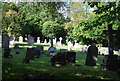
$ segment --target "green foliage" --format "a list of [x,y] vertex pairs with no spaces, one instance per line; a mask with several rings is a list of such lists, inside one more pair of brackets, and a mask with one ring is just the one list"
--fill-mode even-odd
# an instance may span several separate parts
[[59,24],[54,21],[47,21],[43,24],[42,33],[43,35],[47,37],[55,37],[61,33],[62,28]]
[[13,3],[3,3],[2,9],[3,13],[1,14],[3,14],[2,19],[2,29],[3,33],[7,33],[12,34],[19,35],[20,31],[20,25],[18,21],[19,15],[18,16],[18,11],[16,10],[18,10],[17,6]]

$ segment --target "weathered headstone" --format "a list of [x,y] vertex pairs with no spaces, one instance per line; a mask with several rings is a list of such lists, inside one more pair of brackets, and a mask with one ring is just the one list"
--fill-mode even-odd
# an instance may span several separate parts
[[2,48],[9,48],[10,38],[7,34],[6,34],[2,36]]
[[22,43],[23,41],[23,37],[21,35],[19,38],[19,43]]
[[37,44],[40,44],[40,37],[37,37]]
[[103,60],[103,64],[102,65],[104,69],[111,70],[115,71],[116,70],[120,69],[119,65],[120,67],[119,61],[120,61],[118,57],[118,55],[114,55],[113,50],[114,46],[113,45],[113,34],[119,33],[120,31],[120,30],[112,30],[112,24],[109,24],[108,26],[108,30],[104,30],[103,33],[107,35],[108,35],[108,45],[109,55],[105,55],[105,58]]
[[28,45],[33,46],[34,44],[34,38],[32,36],[28,36],[28,40],[26,41],[28,41]]
[[91,66],[95,66],[97,61],[98,52],[98,48],[96,46],[92,45],[90,46],[89,47],[87,51],[87,55],[85,65]]

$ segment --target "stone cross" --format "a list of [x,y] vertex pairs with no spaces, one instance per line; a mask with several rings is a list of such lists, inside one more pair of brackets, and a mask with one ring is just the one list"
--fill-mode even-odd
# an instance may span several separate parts
[[109,55],[114,55],[113,50],[113,34],[115,34],[119,32],[120,32],[119,30],[112,30],[112,24],[109,24],[108,26],[108,30],[104,30],[103,33],[104,34],[108,35],[108,45]]

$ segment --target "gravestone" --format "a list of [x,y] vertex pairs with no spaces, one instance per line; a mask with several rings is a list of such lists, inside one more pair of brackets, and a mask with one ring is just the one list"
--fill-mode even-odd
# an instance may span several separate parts
[[77,49],[79,47],[79,43],[78,45],[77,40],[75,40],[74,48]]
[[12,34],[10,37],[10,46],[14,46],[15,42],[15,38]]
[[60,45],[62,45],[62,37],[59,38],[60,42]]
[[19,43],[22,43],[23,41],[23,37],[21,35],[19,38]]
[[9,58],[13,56],[11,55],[10,54],[11,49],[9,48],[5,48],[4,51],[4,56],[2,57],[7,58]]
[[2,36],[2,48],[9,48],[9,42],[10,44],[9,40],[10,42],[10,37],[6,34]]
[[119,33],[120,31],[120,30],[112,30],[112,24],[109,24],[108,26],[108,30],[104,30],[103,33],[104,35],[105,33],[108,37],[108,45],[109,55],[105,55],[104,59],[103,60],[103,65],[102,63],[103,69],[105,69],[115,71],[119,69],[120,69],[119,65],[120,66],[119,60],[120,61],[120,59],[118,57],[118,55],[114,55],[113,50],[114,46],[113,45],[113,34]]
[[40,37],[37,37],[37,44],[40,44]]
[[27,48],[27,50],[25,58],[23,59],[23,63],[29,63],[31,61],[29,60],[34,60],[34,58],[39,58],[40,54],[40,50],[39,50],[35,48]]
[[45,44],[47,44],[47,40],[45,38],[44,43]]
[[58,39],[54,38],[56,39],[53,39],[53,43],[55,46],[57,42],[55,41]]
[[67,52],[69,50],[65,49],[60,49],[60,53]]
[[44,47],[42,46],[37,46],[36,49],[39,50],[41,51],[39,52],[43,52],[44,51]]
[[73,45],[69,40],[68,44],[67,42],[68,50],[71,50],[73,46]]
[[33,46],[34,44],[34,38],[32,36],[28,36],[28,41],[27,39],[28,45]]
[[76,59],[76,52],[63,52],[61,53],[55,53],[51,58],[51,62],[52,66],[62,66],[67,64],[65,63],[75,63]]
[[55,53],[56,51],[56,49],[53,45],[53,40],[54,38],[53,37],[49,37],[50,40],[51,38],[51,45],[48,50],[48,54],[50,55],[50,53]]
[[91,66],[95,66],[97,61],[98,52],[98,48],[96,46],[92,45],[90,46],[89,47],[87,51],[87,55],[85,65]]
[[63,53],[59,53],[55,54],[55,55],[51,57],[51,62],[52,66],[61,66],[66,65],[67,61],[66,63],[66,55]]
[[66,62],[69,63],[70,62],[75,63],[76,61],[76,52],[65,52],[66,54]]

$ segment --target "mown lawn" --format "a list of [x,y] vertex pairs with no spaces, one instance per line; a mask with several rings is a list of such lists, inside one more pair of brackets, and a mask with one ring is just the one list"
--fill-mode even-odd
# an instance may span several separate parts
[[[2,77],[3,81],[8,80],[6,81],[15,80],[22,80],[27,79],[32,80],[36,79],[51,80],[61,80],[75,81],[88,80],[105,80],[109,80],[120,81],[120,77],[118,76],[117,72],[115,72],[103,70],[101,66],[100,66],[102,62],[103,56],[101,55],[98,56],[97,66],[92,67],[86,66],[84,65],[86,57],[86,54],[82,52],[78,52],[78,50],[72,50],[77,52],[76,60],[76,64],[79,64],[79,66],[75,66],[73,63],[69,63],[65,66],[55,67],[51,66],[50,60],[51,60],[49,56],[45,56],[47,55],[47,50],[49,46],[49,45],[40,44],[44,46],[45,51],[41,54],[40,58],[36,58],[33,60],[28,64],[26,64],[22,63],[23,59],[24,59],[27,47],[30,47],[25,45],[27,43],[22,43],[24,44],[20,44],[20,47],[24,48],[22,49],[16,50],[12,48],[11,53],[14,56],[11,58],[3,58],[2,61]],[[63,46],[59,47],[55,47],[57,48],[57,52],[59,52],[59,49],[66,48],[66,46]],[[19,55],[15,54],[16,51],[19,51],[20,53]]]

